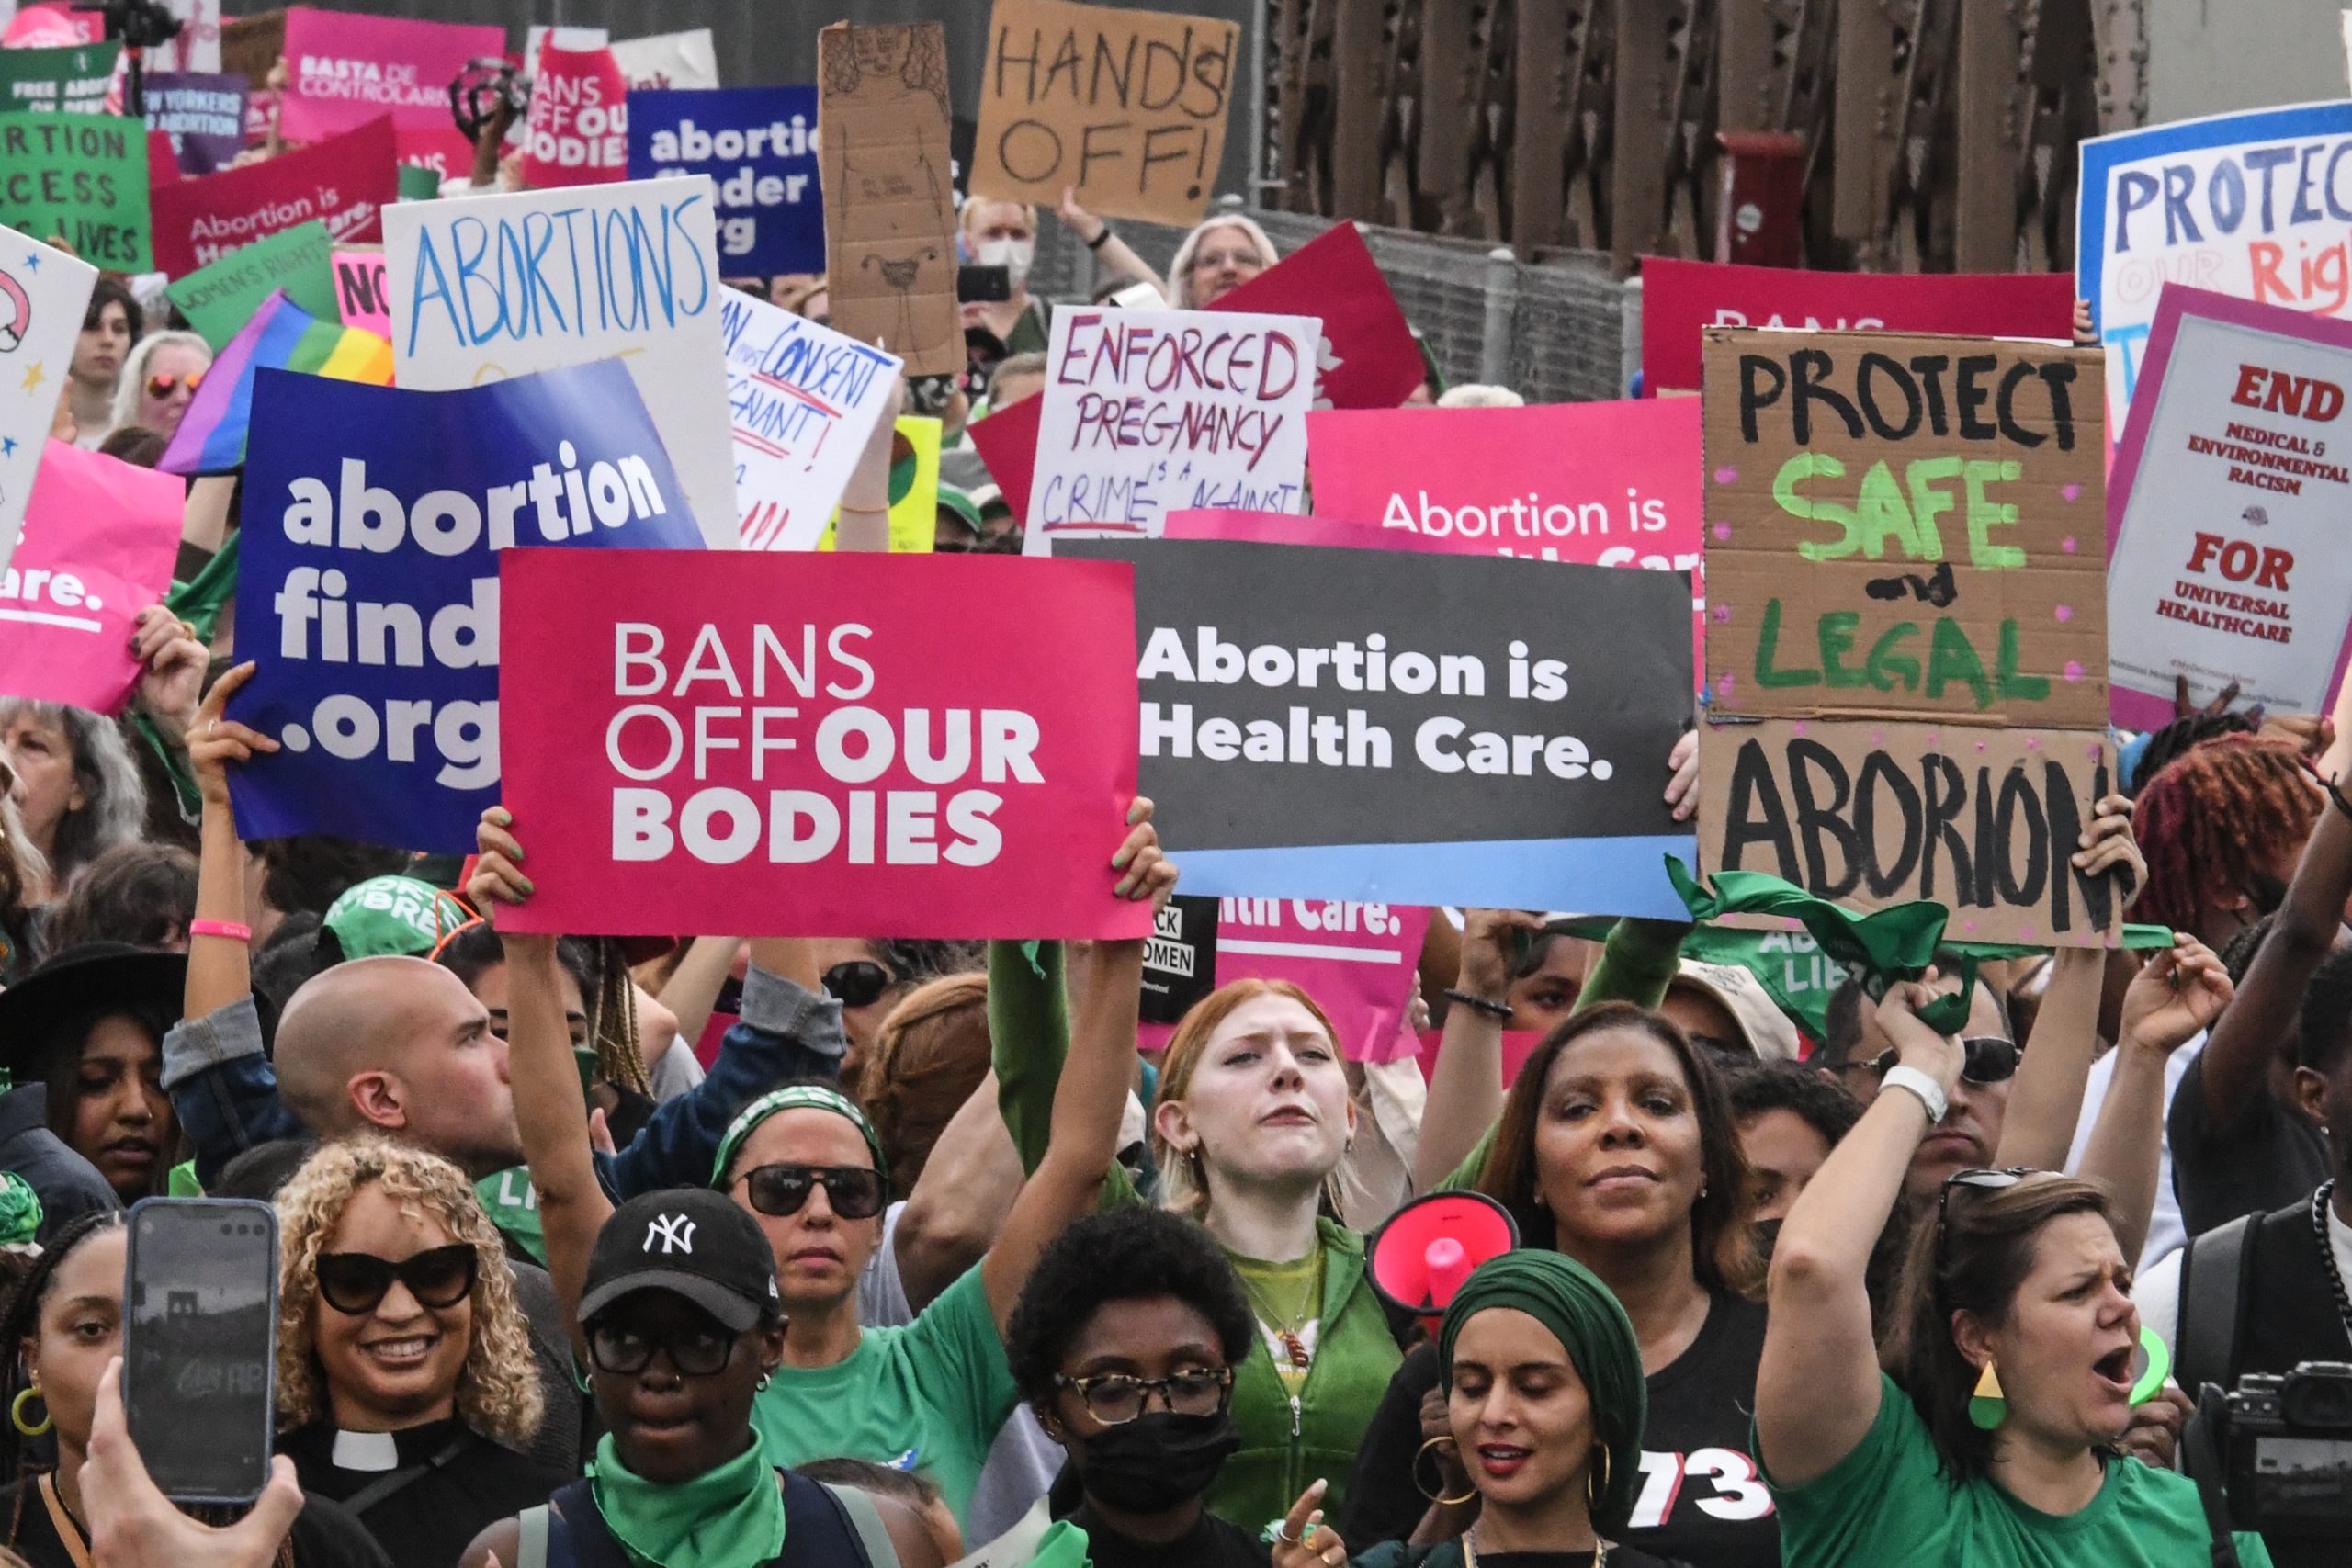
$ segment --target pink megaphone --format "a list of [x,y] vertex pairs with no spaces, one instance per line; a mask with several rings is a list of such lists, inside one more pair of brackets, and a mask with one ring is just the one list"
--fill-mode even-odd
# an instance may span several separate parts
[[1434,1323],[1477,1266],[1515,1247],[1518,1238],[1515,1224],[1503,1205],[1479,1193],[1446,1190],[1424,1196],[1403,1206],[1374,1235],[1367,1251],[1367,1275],[1376,1293],[1390,1306]]

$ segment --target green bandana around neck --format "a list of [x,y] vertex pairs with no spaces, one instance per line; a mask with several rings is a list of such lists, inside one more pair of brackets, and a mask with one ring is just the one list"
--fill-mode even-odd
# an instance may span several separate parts
[[601,1439],[587,1472],[592,1497],[605,1524],[632,1561],[648,1568],[755,1568],[779,1556],[786,1535],[786,1517],[780,1485],[756,1436],[742,1455],[688,1481],[672,1485],[649,1482],[634,1474],[622,1461],[609,1433]]

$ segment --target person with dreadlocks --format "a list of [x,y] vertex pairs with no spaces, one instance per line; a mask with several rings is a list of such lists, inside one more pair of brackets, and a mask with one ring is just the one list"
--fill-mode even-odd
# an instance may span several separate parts
[[2219,952],[2240,931],[2278,907],[2324,797],[2291,741],[2258,736],[2225,735],[2193,747],[2147,780],[2137,795],[2136,833],[2148,864],[2148,876],[2132,905],[2132,919],[2188,931]]
[[[87,1214],[54,1237],[0,1319],[0,1342],[13,1347],[0,1387],[9,1416],[0,1430],[0,1542],[34,1568],[90,1568],[92,1500],[83,1490],[104,1379],[121,1353],[128,1233],[121,1212]],[[348,1513],[322,1497],[308,1496],[276,1555],[276,1568],[390,1568],[382,1549]],[[52,1436],[56,1463],[41,1468],[30,1439]],[[210,1510],[191,1510],[195,1517],[221,1524],[229,1516]]]
[[[2192,932],[2216,949],[2252,953],[2235,939],[2278,909],[2327,797],[2291,741],[2233,734],[2194,747],[2150,779],[2138,798],[2137,829],[2150,870],[2132,918]],[[2242,1010],[2224,1016],[2209,1040],[2183,1067],[2165,1122],[2185,1234],[2193,1235],[2238,1215],[2278,1206],[2315,1187],[2329,1168],[2324,1141],[2296,1104],[2290,1030],[2250,1027],[2253,1016]],[[2309,964],[2326,951],[2324,939]]]

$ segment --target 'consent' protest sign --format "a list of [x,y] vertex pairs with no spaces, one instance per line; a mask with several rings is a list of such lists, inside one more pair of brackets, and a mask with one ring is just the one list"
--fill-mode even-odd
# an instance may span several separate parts
[[1134,614],[1127,570],[1114,565],[899,556],[522,551],[501,565],[509,613],[502,682],[513,746],[503,800],[533,850],[534,897],[501,921],[525,929],[648,934],[712,924],[750,935],[810,935],[850,930],[888,937],[1145,937],[1152,928],[1150,908],[1114,898],[1109,862],[1136,786],[1136,676],[1123,657]]

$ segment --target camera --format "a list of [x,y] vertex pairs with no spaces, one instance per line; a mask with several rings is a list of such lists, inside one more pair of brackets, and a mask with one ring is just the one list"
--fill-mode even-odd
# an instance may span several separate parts
[[[2258,1530],[2268,1538],[2340,1537],[2352,1524],[2352,1363],[2303,1361],[2286,1374],[2245,1374],[2226,1395],[2209,1383],[2199,1403],[2199,1421],[2212,1417],[2232,1525],[2239,1530]],[[2191,1444],[2192,1471],[2198,1448]]]

